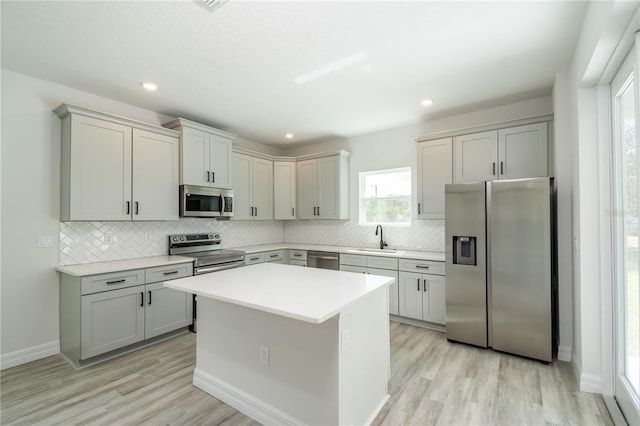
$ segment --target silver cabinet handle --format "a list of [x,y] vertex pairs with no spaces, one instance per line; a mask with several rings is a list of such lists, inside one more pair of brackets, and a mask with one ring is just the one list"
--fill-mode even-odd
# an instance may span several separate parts
[[127,280],[123,279],[118,279],[120,280],[107,281],[106,283],[107,285],[111,285],[116,284],[123,283]]

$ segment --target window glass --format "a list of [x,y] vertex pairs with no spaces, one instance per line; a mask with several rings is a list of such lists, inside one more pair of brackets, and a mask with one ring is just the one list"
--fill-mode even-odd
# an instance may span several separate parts
[[366,172],[361,172],[359,177],[360,187],[360,202],[359,221],[360,225],[376,225],[409,226],[411,219],[411,168],[406,168]]

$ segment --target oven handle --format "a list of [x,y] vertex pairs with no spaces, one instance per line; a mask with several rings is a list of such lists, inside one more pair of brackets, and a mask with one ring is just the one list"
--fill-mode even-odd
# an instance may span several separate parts
[[216,266],[205,268],[198,268],[196,271],[194,275],[199,275],[229,269],[239,267],[244,265],[244,263],[242,262],[234,262],[236,263],[222,265],[220,266]]

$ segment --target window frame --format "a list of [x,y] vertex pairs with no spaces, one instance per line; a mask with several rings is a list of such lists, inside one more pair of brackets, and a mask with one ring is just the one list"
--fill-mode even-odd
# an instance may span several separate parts
[[[358,187],[359,191],[358,196],[358,203],[359,207],[358,216],[358,222],[359,226],[374,226],[381,225],[387,227],[410,227],[413,219],[411,205],[413,196],[412,189],[412,168],[409,166],[395,168],[366,171],[359,172],[359,180]],[[395,173],[409,173],[409,194],[405,196],[383,197],[365,197],[365,181],[368,176],[377,175],[392,174]],[[407,222],[382,222],[368,223],[366,220],[366,201],[374,199],[407,199],[408,203],[408,212],[409,216]]]

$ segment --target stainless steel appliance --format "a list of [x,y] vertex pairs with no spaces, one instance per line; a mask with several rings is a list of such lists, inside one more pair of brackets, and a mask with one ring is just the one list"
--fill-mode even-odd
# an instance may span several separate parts
[[307,254],[307,266],[310,267],[318,268],[335,270],[339,270],[339,254],[334,252],[310,251]]
[[[194,258],[194,275],[204,274],[239,267],[245,265],[245,254],[243,251],[231,250],[221,250],[221,235],[216,233],[207,234],[181,234],[169,236],[169,254],[188,256]],[[193,325],[190,327],[191,331],[196,332],[197,304],[196,296],[194,294],[193,299]]]
[[179,190],[180,192],[179,213],[181,217],[229,218],[233,216],[233,191],[206,187],[184,185],[180,185]]
[[551,178],[536,178],[461,184],[447,184],[445,191],[445,221],[447,336],[449,340],[473,344],[548,362],[552,362],[555,291],[554,193]]

